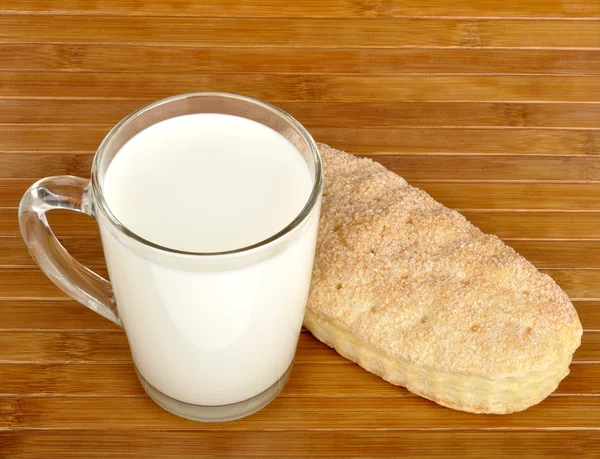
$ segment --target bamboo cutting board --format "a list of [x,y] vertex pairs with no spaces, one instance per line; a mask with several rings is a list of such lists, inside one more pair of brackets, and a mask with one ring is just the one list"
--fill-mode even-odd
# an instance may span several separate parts
[[[269,0],[184,2],[163,0],[1,0],[0,5],[0,457],[218,457],[441,457],[600,457],[600,141],[600,5],[597,1],[509,0],[498,2],[459,0],[420,1],[412,0]],[[473,415],[442,408],[365,372],[303,332],[294,369],[285,391],[266,409],[248,418],[227,424],[201,424],[174,417],[148,400],[137,382],[123,331],[63,295],[34,265],[19,236],[16,211],[21,194],[35,179],[59,173],[88,177],[93,153],[110,127],[130,111],[152,100],[181,92],[216,90],[244,93],[277,104],[299,119],[318,140],[348,151],[373,157],[446,205],[456,209],[485,231],[495,233],[554,279],[572,298],[586,332],[569,376],[549,399],[525,412],[504,416]],[[95,223],[84,215],[55,212],[50,221],[66,247],[82,262],[103,272],[104,263]]]

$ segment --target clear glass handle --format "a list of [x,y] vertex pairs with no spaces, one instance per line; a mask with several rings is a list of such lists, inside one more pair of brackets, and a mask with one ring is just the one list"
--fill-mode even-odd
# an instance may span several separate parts
[[116,304],[110,283],[75,260],[58,241],[48,223],[45,213],[53,209],[66,209],[84,213],[94,217],[88,193],[89,189],[89,180],[71,176],[47,177],[32,185],[24,195],[19,205],[19,222],[22,235],[31,255],[43,271],[56,285],[73,298],[94,311],[115,323],[122,326],[121,322],[117,314]]

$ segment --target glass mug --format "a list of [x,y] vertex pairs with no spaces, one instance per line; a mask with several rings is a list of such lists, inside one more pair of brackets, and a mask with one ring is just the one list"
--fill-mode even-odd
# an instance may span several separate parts
[[[225,421],[243,417],[261,409],[278,395],[289,376],[304,316],[313,264],[323,183],[322,163],[317,145],[305,128],[289,115],[276,107],[248,97],[224,93],[190,93],[167,98],[150,104],[127,116],[108,133],[95,154],[90,180],[71,176],[49,177],[36,182],[23,196],[19,209],[20,228],[31,255],[49,278],[71,297],[125,329],[138,377],[147,394],[159,405],[178,416],[201,421]],[[290,141],[301,154],[312,178],[312,191],[302,211],[281,231],[254,245],[224,252],[192,253],[161,246],[144,239],[127,228],[112,214],[103,194],[103,183],[108,166],[128,140],[151,125],[178,116],[199,113],[228,114],[250,119],[274,130]],[[67,209],[85,213],[97,220],[111,283],[73,259],[57,240],[48,224],[45,213],[53,209]],[[211,342],[206,336],[216,339],[217,343]]]

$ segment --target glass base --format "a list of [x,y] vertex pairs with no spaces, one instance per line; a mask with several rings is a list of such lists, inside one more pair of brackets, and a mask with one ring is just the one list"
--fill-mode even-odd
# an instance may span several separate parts
[[263,408],[268,404],[281,392],[289,377],[293,364],[292,364],[281,377],[278,381],[261,393],[247,400],[232,404],[217,406],[207,406],[190,404],[172,398],[166,395],[155,388],[144,378],[136,368],[136,372],[139,380],[145,391],[152,400],[164,409],[178,416],[196,421],[209,422],[222,422],[235,420],[252,414]]

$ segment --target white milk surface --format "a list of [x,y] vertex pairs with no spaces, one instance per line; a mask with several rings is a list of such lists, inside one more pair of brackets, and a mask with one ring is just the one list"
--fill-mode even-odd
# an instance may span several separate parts
[[106,174],[103,191],[108,204],[114,215],[128,228],[142,237],[165,247],[194,252],[216,252],[242,248],[270,237],[290,223],[300,212],[306,203],[312,187],[312,180],[307,166],[301,155],[289,141],[268,127],[247,119],[221,114],[195,114],[178,117],[161,122],[141,132],[124,145],[110,165]]
[[[271,258],[244,268],[208,273],[202,266],[177,269],[177,254],[167,254],[175,263],[162,264],[147,254],[157,250],[141,245],[122,244],[122,237],[100,219],[100,226],[106,258],[119,312],[127,334],[136,366],[147,381],[166,395],[184,402],[202,405],[223,405],[246,400],[267,389],[279,379],[292,362],[305,309],[314,254],[318,217],[318,208],[306,223],[294,233],[292,242]],[[184,251],[213,252],[236,249],[262,241],[280,231],[298,215],[307,202],[312,188],[312,179],[305,161],[291,143],[270,128],[243,118],[217,114],[195,114],[169,119],[147,128],[124,145],[107,169],[102,187],[108,207],[121,223],[141,237],[159,245]]]

